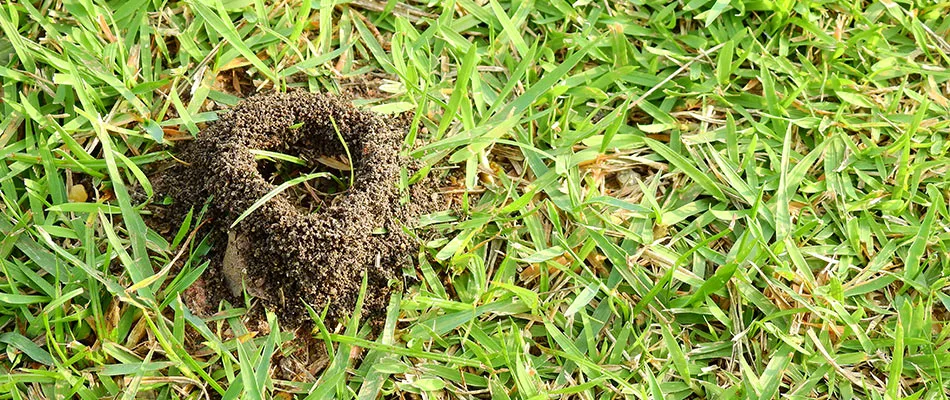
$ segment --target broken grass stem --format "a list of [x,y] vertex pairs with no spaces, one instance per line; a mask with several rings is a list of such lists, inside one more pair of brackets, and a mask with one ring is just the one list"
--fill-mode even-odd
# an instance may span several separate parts
[[316,178],[329,177],[331,174],[324,172],[314,173],[301,176],[285,182],[276,187],[255,202],[246,210],[231,224],[229,228],[233,228],[240,222],[250,215],[250,214],[269,200],[288,188],[294,185]]
[[273,160],[277,160],[289,162],[294,164],[307,166],[307,162],[299,157],[294,156],[281,153],[263,150],[253,149],[249,149],[250,153],[254,155],[255,159],[259,160],[262,159]]
[[341,133],[335,120],[332,116],[329,116],[332,125],[336,134],[342,145],[347,156],[347,161],[350,166],[349,173],[349,183],[348,188],[352,188],[354,181],[354,171],[355,167],[353,164],[353,160],[348,146]]

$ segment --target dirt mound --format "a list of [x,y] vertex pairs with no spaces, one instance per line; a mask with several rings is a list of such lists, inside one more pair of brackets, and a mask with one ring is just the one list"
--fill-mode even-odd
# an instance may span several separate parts
[[[432,195],[420,185],[414,185],[411,202],[403,204],[397,184],[401,169],[410,163],[398,153],[404,134],[377,114],[361,111],[333,96],[303,92],[261,94],[247,99],[202,132],[176,155],[187,164],[176,165],[157,179],[156,187],[175,201],[164,213],[179,222],[189,208],[197,211],[211,198],[206,229],[212,243],[211,266],[203,282],[215,295],[228,297],[227,288],[240,288],[241,280],[250,292],[279,313],[282,322],[296,325],[308,319],[304,301],[320,312],[329,305],[329,320],[352,313],[364,273],[369,274],[365,306],[371,315],[382,313],[390,295],[390,280],[397,279],[400,268],[410,262],[418,247],[403,231],[414,217],[431,209]],[[319,178],[298,184],[269,200],[231,228],[234,220],[283,181],[315,172],[334,173],[335,179]],[[293,156],[298,165],[257,159],[263,151]]]

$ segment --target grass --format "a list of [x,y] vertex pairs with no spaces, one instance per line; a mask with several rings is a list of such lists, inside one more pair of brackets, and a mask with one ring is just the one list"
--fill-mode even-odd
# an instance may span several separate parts
[[[438,398],[799,398],[938,399],[950,396],[950,170],[950,3],[919,1],[726,1],[720,0],[600,2],[464,0],[424,3],[318,0],[108,1],[37,0],[0,4],[0,199],[0,372],[0,398],[376,398],[380,396]],[[169,145],[187,139],[250,91],[297,88],[339,92],[369,89],[359,105],[381,112],[415,111],[406,139],[407,152],[431,165],[442,162],[460,172],[446,190],[461,206],[459,214],[433,214],[425,219],[441,236],[420,246],[417,268],[404,272],[418,281],[392,300],[381,336],[373,339],[358,312],[341,326],[325,326],[316,309],[313,337],[330,351],[322,359],[303,359],[292,333],[270,324],[247,325],[246,304],[224,304],[211,319],[198,318],[182,303],[182,292],[206,270],[208,245],[195,232],[203,213],[195,209],[170,242],[143,224],[144,205],[154,201],[146,173],[149,164],[170,158]]]

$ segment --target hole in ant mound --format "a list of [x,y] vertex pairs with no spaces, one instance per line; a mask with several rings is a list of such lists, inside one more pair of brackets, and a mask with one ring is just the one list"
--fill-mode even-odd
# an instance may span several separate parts
[[[291,185],[282,190],[281,195],[285,196],[301,212],[309,213],[318,212],[350,189],[351,171],[350,160],[344,155],[328,155],[312,156],[310,160],[300,156],[261,150],[250,150],[257,160],[257,170],[265,181],[276,187],[287,182],[304,177],[303,181]],[[304,178],[315,173],[321,175],[311,179]]]

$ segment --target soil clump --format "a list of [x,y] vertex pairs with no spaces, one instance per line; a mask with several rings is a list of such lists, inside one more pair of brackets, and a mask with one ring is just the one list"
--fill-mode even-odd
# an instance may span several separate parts
[[[181,161],[152,179],[158,195],[173,198],[171,205],[156,207],[155,223],[176,228],[190,209],[196,214],[208,203],[201,233],[211,243],[210,267],[199,281],[202,298],[211,305],[222,299],[239,299],[242,287],[278,313],[282,323],[297,326],[310,319],[304,303],[310,304],[318,314],[326,308],[328,322],[353,312],[364,274],[368,279],[363,312],[373,320],[384,314],[394,282],[399,280],[401,268],[410,265],[419,245],[406,233],[417,216],[435,210],[438,201],[432,184],[416,183],[405,193],[397,187],[401,176],[411,176],[418,168],[399,151],[404,134],[397,125],[371,112],[360,110],[332,95],[297,92],[261,94],[248,98],[201,132],[195,140],[179,145],[176,156]],[[337,178],[315,178],[289,188],[264,203],[232,228],[237,217],[281,183],[308,174],[322,172]],[[288,155],[297,163],[268,161],[260,158],[270,152]]]

